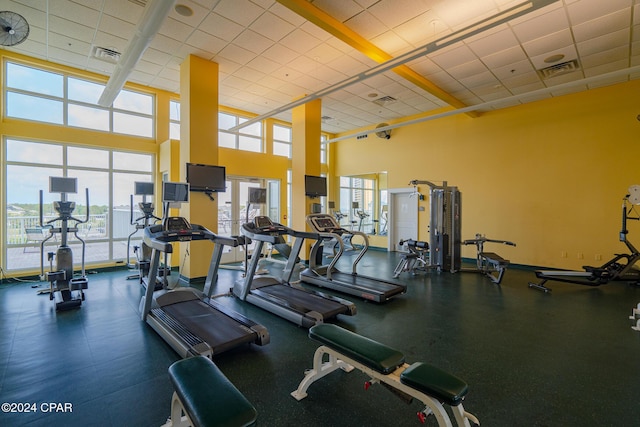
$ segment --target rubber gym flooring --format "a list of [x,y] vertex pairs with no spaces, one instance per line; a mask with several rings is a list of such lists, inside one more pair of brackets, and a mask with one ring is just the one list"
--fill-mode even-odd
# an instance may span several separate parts
[[[433,273],[399,277],[409,286],[406,294],[380,305],[345,296],[357,304],[357,316],[340,318],[336,323],[402,351],[409,363],[424,360],[462,378],[470,385],[464,408],[478,417],[483,426],[636,426],[640,421],[637,384],[640,377],[640,333],[631,329],[630,311],[640,302],[640,289],[620,282],[594,287],[550,282],[550,295],[528,288],[533,271],[511,267],[498,287],[481,275],[469,273]],[[91,274],[85,302],[79,310],[57,313],[46,295],[37,295],[31,283],[5,283],[0,286],[0,402],[30,413],[0,412],[0,426],[161,426],[169,416],[172,391],[166,368],[179,358],[138,316],[138,305],[142,292],[137,280],[125,280],[130,271],[121,270]],[[268,328],[272,342],[264,347],[250,345],[213,357],[217,365],[257,409],[259,426],[419,426],[416,412],[422,409],[417,402],[408,405],[378,384],[365,391],[362,384],[368,379],[359,372],[335,372],[313,384],[306,399],[298,402],[288,394],[296,388],[311,363],[316,344],[307,337],[307,331],[274,315],[228,296],[221,296],[218,300]],[[399,254],[370,251],[361,262],[361,273],[390,279]],[[239,271],[221,270],[216,293],[227,292]],[[338,265],[348,272],[348,255]],[[426,425],[437,425],[431,416]]]

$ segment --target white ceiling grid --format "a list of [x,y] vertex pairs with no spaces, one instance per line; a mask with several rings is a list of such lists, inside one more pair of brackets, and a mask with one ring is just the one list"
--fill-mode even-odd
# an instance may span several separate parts
[[[259,114],[268,112],[302,95],[315,92],[373,67],[378,63],[273,0],[177,0],[194,11],[188,18],[172,11],[129,78],[132,82],[179,93],[179,72],[182,61],[190,54],[220,63],[220,104]],[[407,64],[410,68],[467,105],[497,101],[491,109],[637,78],[637,73],[577,86],[500,103],[505,98],[640,65],[640,0],[560,0],[550,5]],[[93,57],[97,46],[123,53],[144,9],[130,0],[0,0],[0,9],[21,13],[28,21],[32,30],[26,42],[6,49],[109,76],[115,64]],[[311,5],[326,13],[392,56],[397,56],[521,2],[516,0],[310,0]],[[344,132],[445,107],[447,103],[392,72],[387,72],[329,95],[323,99],[323,131]],[[538,69],[576,59],[578,70],[544,79],[538,74]],[[381,106],[371,101],[390,95],[398,101]],[[284,112],[277,116],[288,121],[291,113]],[[549,62],[554,55],[561,59]]]

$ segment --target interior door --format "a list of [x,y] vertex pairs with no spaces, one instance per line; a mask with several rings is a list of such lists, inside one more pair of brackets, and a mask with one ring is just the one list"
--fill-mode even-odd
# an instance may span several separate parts
[[[265,188],[264,180],[244,177],[227,177],[226,188],[226,192],[221,193],[217,193],[218,199],[218,233],[222,235],[233,236],[240,235],[240,226],[248,220],[251,221],[258,215],[265,215],[265,205],[254,205],[248,206],[248,198],[249,188]],[[245,261],[245,249],[251,253],[254,245],[253,241],[248,247],[240,246],[234,248],[226,246],[223,253],[221,263],[227,264],[241,262]]]
[[399,244],[400,241],[410,239],[418,240],[418,197],[414,195],[412,189],[391,189],[389,192],[389,232],[388,251],[397,251],[402,249]]

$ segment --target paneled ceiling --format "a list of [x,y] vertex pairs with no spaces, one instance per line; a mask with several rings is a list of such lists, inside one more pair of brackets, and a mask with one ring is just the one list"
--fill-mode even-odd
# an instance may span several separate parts
[[[523,2],[514,0],[177,0],[127,81],[179,93],[180,63],[190,54],[219,63],[220,104],[258,114],[268,113],[303,95],[316,92],[370,69],[391,58],[397,57]],[[640,77],[640,0],[558,0],[540,9],[405,63],[404,72],[386,71],[322,97],[323,131],[336,133],[349,131],[449,107],[481,106],[484,111],[625,81]],[[0,9],[20,13],[30,23],[30,34],[23,43],[3,49],[109,76],[114,71],[116,54],[125,52],[146,7],[151,0],[0,0]],[[290,121],[290,110],[275,116]]]

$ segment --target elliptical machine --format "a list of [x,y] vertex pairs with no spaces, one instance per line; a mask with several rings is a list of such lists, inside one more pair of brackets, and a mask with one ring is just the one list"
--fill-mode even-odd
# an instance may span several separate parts
[[[153,202],[147,202],[147,196],[153,196],[154,192],[154,186],[153,182],[134,182],[134,194],[143,196],[142,202],[138,203],[138,208],[142,212],[143,216],[134,219],[134,195],[130,195],[130,224],[136,228],[129,235],[127,241],[127,267],[131,269],[137,269],[138,273],[127,277],[128,280],[133,279],[139,279],[140,284],[145,285],[144,278],[148,275],[150,265],[152,249],[143,241],[140,246],[133,246],[133,250],[136,257],[136,263],[130,263],[130,257],[131,239],[139,230],[143,230],[151,225],[151,220],[158,221],[162,219],[153,214],[155,208]],[[158,271],[160,276],[164,278],[167,272],[166,265],[166,253],[165,255],[165,268]],[[163,284],[159,279],[155,285],[156,290],[162,289]]]
[[[40,242],[41,254],[41,280],[47,279],[50,283],[49,296],[50,300],[56,299],[56,310],[67,310],[79,307],[85,298],[83,290],[88,288],[88,283],[85,273],[85,242],[78,234],[78,225],[89,222],[89,191],[85,188],[86,200],[86,217],[83,221],[72,216],[76,203],[67,200],[67,193],[77,193],[77,178],[59,177],[49,177],[49,193],[60,193],[60,201],[53,201],[53,206],[59,216],[44,223],[43,210],[43,189],[39,193],[39,210],[40,226],[51,225],[59,220],[61,226],[49,228],[51,234]],[[73,254],[68,242],[68,233],[73,233],[82,246],[81,267],[81,277],[73,278]],[[57,233],[60,234],[60,244],[55,253],[49,251],[48,258],[50,265],[50,271],[44,274],[44,251],[45,243]],[[56,271],[53,270],[53,260],[54,256],[56,260]],[[69,226],[69,221],[75,221],[74,226]]]

